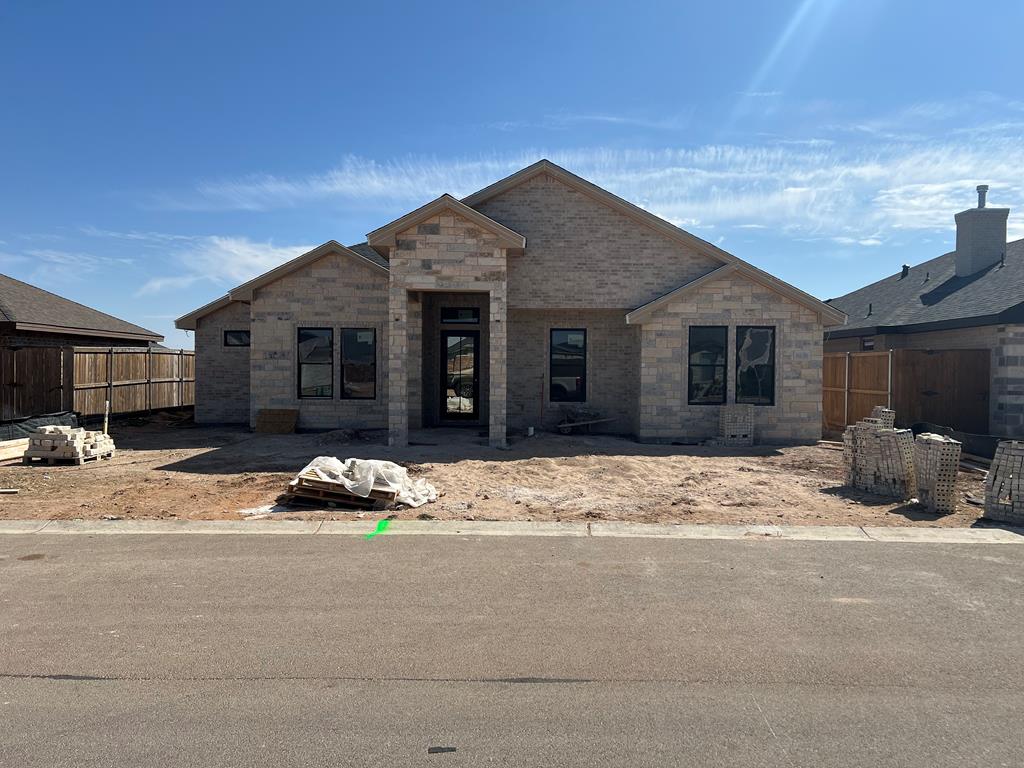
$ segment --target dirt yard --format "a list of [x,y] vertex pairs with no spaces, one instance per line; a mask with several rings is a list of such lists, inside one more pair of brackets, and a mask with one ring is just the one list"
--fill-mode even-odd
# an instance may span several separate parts
[[[410,520],[426,514],[441,519],[492,520],[623,520],[641,522],[758,524],[971,526],[980,515],[981,509],[964,502],[965,494],[984,495],[980,475],[960,473],[957,513],[942,517],[928,515],[915,504],[898,503],[842,487],[841,450],[827,447],[728,449],[643,445],[615,437],[542,435],[514,441],[510,451],[491,450],[474,430],[437,430],[414,433],[410,448],[389,450],[380,432],[368,437],[344,432],[289,435],[254,435],[241,428],[198,427],[178,419],[156,418],[110,428],[118,448],[116,458],[79,466],[23,466],[17,461],[0,464],[0,487],[20,489],[17,495],[0,495],[0,518],[239,519],[243,510],[273,505],[289,480],[316,455],[394,460],[433,483],[441,495],[437,502],[418,509],[363,514],[366,518],[389,516]],[[281,519],[351,519],[359,513],[328,509],[292,508],[269,515]]]

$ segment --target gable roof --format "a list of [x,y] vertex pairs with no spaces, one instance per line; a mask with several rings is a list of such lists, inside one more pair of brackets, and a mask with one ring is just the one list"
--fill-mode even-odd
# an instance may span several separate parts
[[955,273],[955,250],[910,268],[906,278],[897,273],[840,297],[829,300],[829,304],[845,312],[850,317],[847,326],[829,333],[829,338],[920,331],[1024,321],[1024,238],[1007,244],[1004,262],[960,278]]
[[[365,254],[341,245],[338,241],[331,240],[229,291],[228,296],[231,300],[240,301],[251,301],[254,290],[273,282],[288,274],[297,270],[332,253],[348,256],[386,274],[389,270],[386,262],[377,254],[373,259]],[[366,244],[360,244],[360,248]]]
[[[771,275],[711,243],[688,232],[546,159],[541,160],[462,199],[467,206],[476,206],[539,175],[547,175],[679,243],[689,247],[725,265],[734,265],[753,280],[794,300],[821,316],[826,325],[841,324],[844,319],[841,313],[820,300]],[[666,299],[678,292],[694,286],[686,284],[655,300]],[[639,306],[631,315],[643,308]]]
[[520,249],[525,248],[526,242],[525,237],[468,206],[446,193],[436,199],[376,230],[367,235],[367,242],[375,248],[387,249],[396,246],[396,235],[446,210],[450,210],[497,236],[500,244],[507,248]]
[[722,265],[633,310],[626,315],[626,324],[643,324],[660,307],[680,296],[696,289],[709,282],[737,273],[817,313],[825,326],[843,325],[846,317],[842,312],[785,282],[773,277],[743,262]]
[[212,313],[229,305],[233,302],[227,294],[187,314],[180,317],[175,320],[175,327],[181,330],[196,330],[197,321],[202,317]]
[[93,336],[154,342],[164,340],[162,335],[5,275],[0,275],[0,323],[18,330],[71,335]]

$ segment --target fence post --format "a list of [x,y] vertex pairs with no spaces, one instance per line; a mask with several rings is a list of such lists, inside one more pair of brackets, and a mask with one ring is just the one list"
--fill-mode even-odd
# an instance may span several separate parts
[[114,351],[113,347],[108,347],[107,352],[107,366],[108,370],[107,383],[107,398],[109,407],[108,411],[113,408],[113,357]]
[[178,376],[178,393],[177,406],[182,406],[184,398],[183,394],[184,386],[183,355],[183,350],[179,348],[178,353],[177,378]]
[[849,401],[850,379],[850,369],[851,353],[847,351],[845,360],[844,389],[844,411],[843,426],[844,428],[849,425]]
[[152,380],[153,376],[152,367],[152,346],[147,346],[147,374],[146,389],[147,413],[152,413]]
[[887,394],[887,408],[892,409],[893,377],[893,350],[891,347],[888,351],[888,371]]

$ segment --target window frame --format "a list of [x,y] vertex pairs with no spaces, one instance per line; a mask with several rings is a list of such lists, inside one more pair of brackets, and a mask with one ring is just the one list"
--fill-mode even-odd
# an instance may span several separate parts
[[[340,365],[339,398],[343,400],[376,400],[378,388],[377,381],[377,327],[340,327],[339,332],[339,359]],[[373,334],[373,394],[369,396],[346,395],[345,384],[345,332],[353,332],[357,333],[368,331]]]
[[[222,337],[222,346],[228,348],[245,348],[251,346],[251,329],[224,329]],[[248,339],[247,343],[242,344],[228,343],[228,334],[236,334],[238,333],[245,333]]]
[[[459,306],[452,306],[450,307],[441,307],[439,311],[439,321],[441,325],[480,325],[481,313],[479,307]],[[461,311],[468,311],[472,314],[470,319],[446,319],[444,316],[446,312],[459,312]]]
[[[735,331],[735,369],[736,377],[735,400],[736,404],[747,404],[757,407],[772,407],[776,405],[777,395],[777,352],[778,328],[774,325],[737,325]],[[771,344],[771,401],[766,403],[752,402],[740,398],[740,384],[739,361],[741,329],[768,330],[772,331]]]
[[[306,400],[334,400],[334,364],[334,328],[321,326],[296,326],[295,338],[296,344],[296,393],[297,399]],[[299,335],[304,331],[326,331],[330,333],[330,362],[304,363],[298,358]],[[302,395],[302,369],[304,365],[309,366],[329,366],[331,370],[329,379],[330,385],[330,395]]]
[[[586,403],[588,394],[588,334],[586,328],[549,328],[548,371],[548,403]],[[554,384],[554,336],[555,332],[568,333],[583,333],[583,372],[581,377],[576,377],[581,380],[579,391],[581,396],[570,398],[554,398]]]
[[[718,407],[724,405],[728,402],[728,381],[729,357],[728,353],[729,343],[729,325],[698,325],[690,324],[687,330],[687,354],[686,358],[687,372],[687,406],[711,406]],[[692,356],[692,334],[695,329],[712,329],[724,331],[724,341],[722,347],[723,363],[701,363],[695,364],[691,362]],[[696,368],[704,369],[709,368],[713,369],[722,368],[722,392],[720,401],[694,401],[693,396],[693,371]]]

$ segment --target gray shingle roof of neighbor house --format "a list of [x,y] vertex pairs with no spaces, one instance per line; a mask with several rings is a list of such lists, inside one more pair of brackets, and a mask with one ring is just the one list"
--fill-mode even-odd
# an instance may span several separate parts
[[1007,243],[1004,261],[967,276],[955,276],[955,250],[912,267],[905,276],[901,272],[827,302],[849,315],[847,325],[828,333],[829,338],[920,331],[1024,321],[1024,239]]
[[163,341],[162,335],[5,275],[0,275],[0,325],[6,325],[17,330],[69,335],[97,336],[150,342]]

